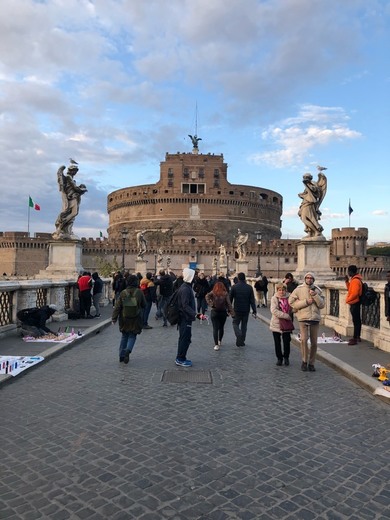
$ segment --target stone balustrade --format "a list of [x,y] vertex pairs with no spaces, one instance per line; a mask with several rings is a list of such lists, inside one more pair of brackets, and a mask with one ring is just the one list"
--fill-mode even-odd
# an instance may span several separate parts
[[[316,283],[324,293],[326,301],[326,305],[322,312],[322,324],[334,330],[338,333],[345,337],[353,337],[353,324],[349,306],[345,302],[347,291],[344,281],[329,281],[322,283]],[[364,280],[377,292],[377,300],[371,305],[367,307],[362,307],[362,328],[361,335],[362,339],[369,341],[376,347],[384,351],[390,352],[390,324],[385,317],[384,290],[385,282],[371,281]],[[270,279],[268,287],[268,301],[274,293],[274,285],[282,280]],[[253,286],[256,280],[249,277],[248,281]]]
[[[76,282],[63,281],[59,280],[9,280],[0,282],[0,340],[3,335],[8,335],[16,332],[18,325],[18,321],[16,315],[19,310],[32,307],[39,307],[52,304],[56,305],[58,309],[51,319],[54,321],[63,321],[68,319],[67,310],[74,309],[76,301],[78,298],[78,290]],[[111,279],[103,279],[103,293],[101,301],[102,306],[108,305],[111,300]]]

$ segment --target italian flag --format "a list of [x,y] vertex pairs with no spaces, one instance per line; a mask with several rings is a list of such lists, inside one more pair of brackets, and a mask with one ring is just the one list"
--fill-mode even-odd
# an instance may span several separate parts
[[34,209],[38,211],[40,211],[40,209],[41,209],[39,205],[35,203],[34,202],[30,196],[29,197],[29,207]]

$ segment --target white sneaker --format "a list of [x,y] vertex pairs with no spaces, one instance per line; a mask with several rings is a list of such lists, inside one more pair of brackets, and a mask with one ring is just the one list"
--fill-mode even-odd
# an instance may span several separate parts
[[220,348],[220,346],[219,345],[215,345],[214,348],[214,350],[218,351]]

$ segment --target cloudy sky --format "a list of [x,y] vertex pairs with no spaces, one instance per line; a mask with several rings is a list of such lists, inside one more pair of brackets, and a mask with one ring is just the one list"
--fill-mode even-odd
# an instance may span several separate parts
[[351,198],[351,227],[369,227],[369,242],[390,241],[389,184],[390,1],[381,0],[1,0],[2,14],[0,21],[0,143],[1,151],[0,230],[28,231],[28,196],[41,206],[41,211],[30,211],[30,232],[52,232],[62,204],[56,178],[57,168],[73,157],[80,165],[77,181],[89,187],[73,230],[80,236],[96,237],[109,226],[106,205],[108,192],[127,186],[156,182],[159,178],[159,165],[166,153],[191,152],[192,146],[187,134],[193,134],[197,125],[201,153],[224,153],[230,182],[264,187],[281,193],[284,199],[282,238],[302,238],[303,226],[297,214],[303,173],[310,172],[316,177],[316,165],[327,166],[328,192],[322,205],[324,233],[330,238],[332,228],[349,226],[348,203]]

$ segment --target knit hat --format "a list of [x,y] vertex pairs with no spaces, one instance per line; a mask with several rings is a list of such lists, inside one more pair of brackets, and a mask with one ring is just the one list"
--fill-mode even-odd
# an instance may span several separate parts
[[188,268],[184,268],[183,271],[183,278],[184,282],[191,283],[194,277],[195,273],[196,272],[192,269]]
[[307,276],[312,277],[314,282],[315,280],[315,278],[313,273],[312,272],[308,272],[306,273],[304,278],[306,279]]
[[57,311],[57,306],[53,304],[51,304],[50,303],[49,308],[55,310],[53,311]]

